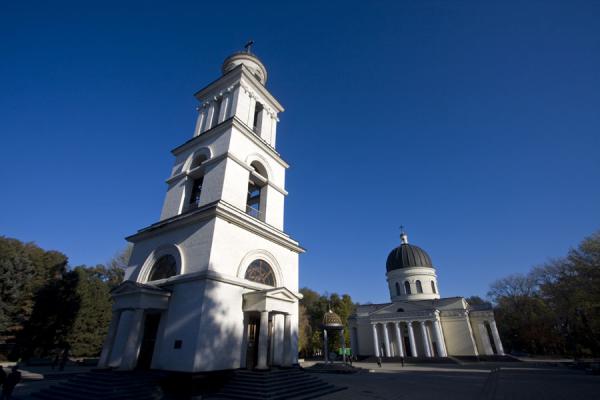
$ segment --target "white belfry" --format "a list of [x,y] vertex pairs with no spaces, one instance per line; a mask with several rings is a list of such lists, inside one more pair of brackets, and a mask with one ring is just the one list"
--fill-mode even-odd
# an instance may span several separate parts
[[113,316],[98,366],[126,370],[135,368],[193,372],[245,368],[265,369],[275,365],[290,366],[297,363],[298,345],[298,257],[305,250],[284,231],[285,176],[288,165],[275,148],[276,126],[283,108],[266,88],[267,69],[253,53],[246,51],[233,54],[224,61],[220,77],[194,95],[199,102],[193,137],[171,150],[176,160],[167,181],[167,189],[159,221],[128,237],[133,247],[123,283],[113,291]]

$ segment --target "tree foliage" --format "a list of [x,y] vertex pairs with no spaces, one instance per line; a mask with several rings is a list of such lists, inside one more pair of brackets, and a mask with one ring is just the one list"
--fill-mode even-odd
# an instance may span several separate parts
[[583,240],[577,248],[569,251],[566,257],[550,261],[541,266],[534,268],[526,275],[512,275],[494,282],[488,294],[495,304],[496,319],[505,347],[510,351],[522,351],[534,354],[570,354],[576,356],[600,356],[600,231]]
[[344,325],[344,343],[342,343],[338,335],[329,336],[329,349],[333,350],[339,347],[343,344],[347,347],[350,343],[348,324],[348,320],[354,311],[356,306],[352,301],[350,296],[346,294],[340,295],[336,293],[321,295],[314,291],[306,287],[299,290],[304,295],[300,302],[299,335],[299,351],[305,357],[311,356],[321,352],[323,345],[323,339],[321,326],[324,314],[330,309],[334,312],[339,315]]
[[0,342],[13,341],[14,336],[22,329],[23,325],[29,318],[33,310],[35,293],[49,280],[65,271],[67,263],[67,258],[64,254],[54,251],[46,251],[32,243],[24,243],[16,239],[0,237]]
[[102,344],[111,317],[111,301],[109,291],[123,280],[123,268],[127,263],[130,251],[129,247],[119,253],[105,265],[98,265],[94,267],[80,266],[72,268],[67,268],[67,258],[64,254],[54,251],[46,251],[31,243],[24,243],[14,239],[0,237],[0,329],[4,351],[13,348],[12,357],[48,356],[57,350],[68,346],[72,356],[95,356],[100,352]]

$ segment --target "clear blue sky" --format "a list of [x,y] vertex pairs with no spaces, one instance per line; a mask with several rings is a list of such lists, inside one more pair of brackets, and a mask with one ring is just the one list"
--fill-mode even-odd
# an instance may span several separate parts
[[491,281],[562,255],[600,225],[600,1],[484,1],[296,2],[125,2],[93,1],[61,2],[4,1],[0,7],[0,234],[38,243],[41,247],[65,251],[73,265],[105,262],[125,244],[123,237],[158,220],[173,158],[169,150],[191,138],[196,116],[194,92],[218,77],[221,61],[252,37],[256,42],[254,49],[269,69],[268,89],[287,107],[278,129],[278,150],[291,165],[287,179],[286,229],[309,250],[301,259],[300,283],[319,291],[348,292],[356,301],[386,302],[385,260],[389,251],[399,243],[399,225],[406,225],[410,241],[427,250],[438,268],[440,290],[443,296],[485,294]]

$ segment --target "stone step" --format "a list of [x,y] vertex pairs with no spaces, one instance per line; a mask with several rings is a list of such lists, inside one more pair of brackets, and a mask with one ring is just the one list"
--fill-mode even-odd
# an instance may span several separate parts
[[235,377],[229,381],[231,384],[235,383],[251,385],[284,385],[290,382],[295,382],[300,380],[305,381],[314,381],[319,379],[312,375],[307,375],[306,373],[298,376],[277,377],[279,378],[261,380],[251,379],[244,377]]
[[243,385],[228,385],[225,391],[232,392],[247,393],[250,389],[254,393],[260,393],[265,394],[276,395],[291,392],[305,388],[309,387],[314,388],[323,387],[327,385],[326,383],[320,380],[316,379],[317,380],[293,382],[289,384],[283,385],[269,386],[255,387],[251,387]]
[[233,377],[224,386],[219,392],[207,398],[221,399],[225,398],[241,400],[256,400],[260,399],[277,400],[283,400],[287,399],[302,400],[315,398],[344,389],[325,382],[314,375],[306,372],[298,368],[293,370],[286,370],[263,372],[245,371],[241,370],[235,372]]
[[78,375],[67,381],[50,387],[32,395],[35,398],[47,400],[78,400],[82,399],[89,400],[157,400],[162,398],[163,394],[162,390],[158,384],[161,374],[149,372],[148,373],[126,372],[95,371],[89,373]]

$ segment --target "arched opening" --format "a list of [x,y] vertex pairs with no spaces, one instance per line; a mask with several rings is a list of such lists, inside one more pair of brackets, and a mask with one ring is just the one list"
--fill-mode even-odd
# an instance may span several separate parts
[[152,268],[148,281],[155,281],[168,278],[177,274],[177,263],[175,257],[169,254],[160,257],[155,263]]
[[434,281],[431,281],[431,285],[432,293],[437,294],[436,286]]
[[274,272],[272,268],[266,261],[262,260],[254,260],[248,267],[245,274],[245,279],[270,286],[275,286],[276,282]]
[[395,284],[396,294],[398,296],[402,295],[401,294],[400,285],[397,281]]
[[405,281],[404,284],[405,292],[406,294],[410,294],[412,293],[411,290],[410,283],[407,281]]
[[417,293],[421,294],[422,292],[423,294],[423,290],[422,285],[420,280],[417,280],[416,283],[416,287]]
[[260,220],[265,221],[266,192],[265,187],[267,183],[267,175],[266,170],[259,162],[255,161],[251,163],[252,170],[250,171],[247,196],[246,213]]
[[260,134],[261,132],[262,119],[264,110],[264,106],[260,103],[256,101],[255,107],[252,124],[252,129],[256,134]]
[[403,312],[406,311],[402,308],[399,308],[398,307],[397,312]]
[[187,205],[187,209],[194,209],[198,207],[200,203],[204,177],[205,172],[202,165],[208,158],[204,155],[197,155],[193,160],[190,166],[188,174],[189,184],[188,193],[189,193]]

